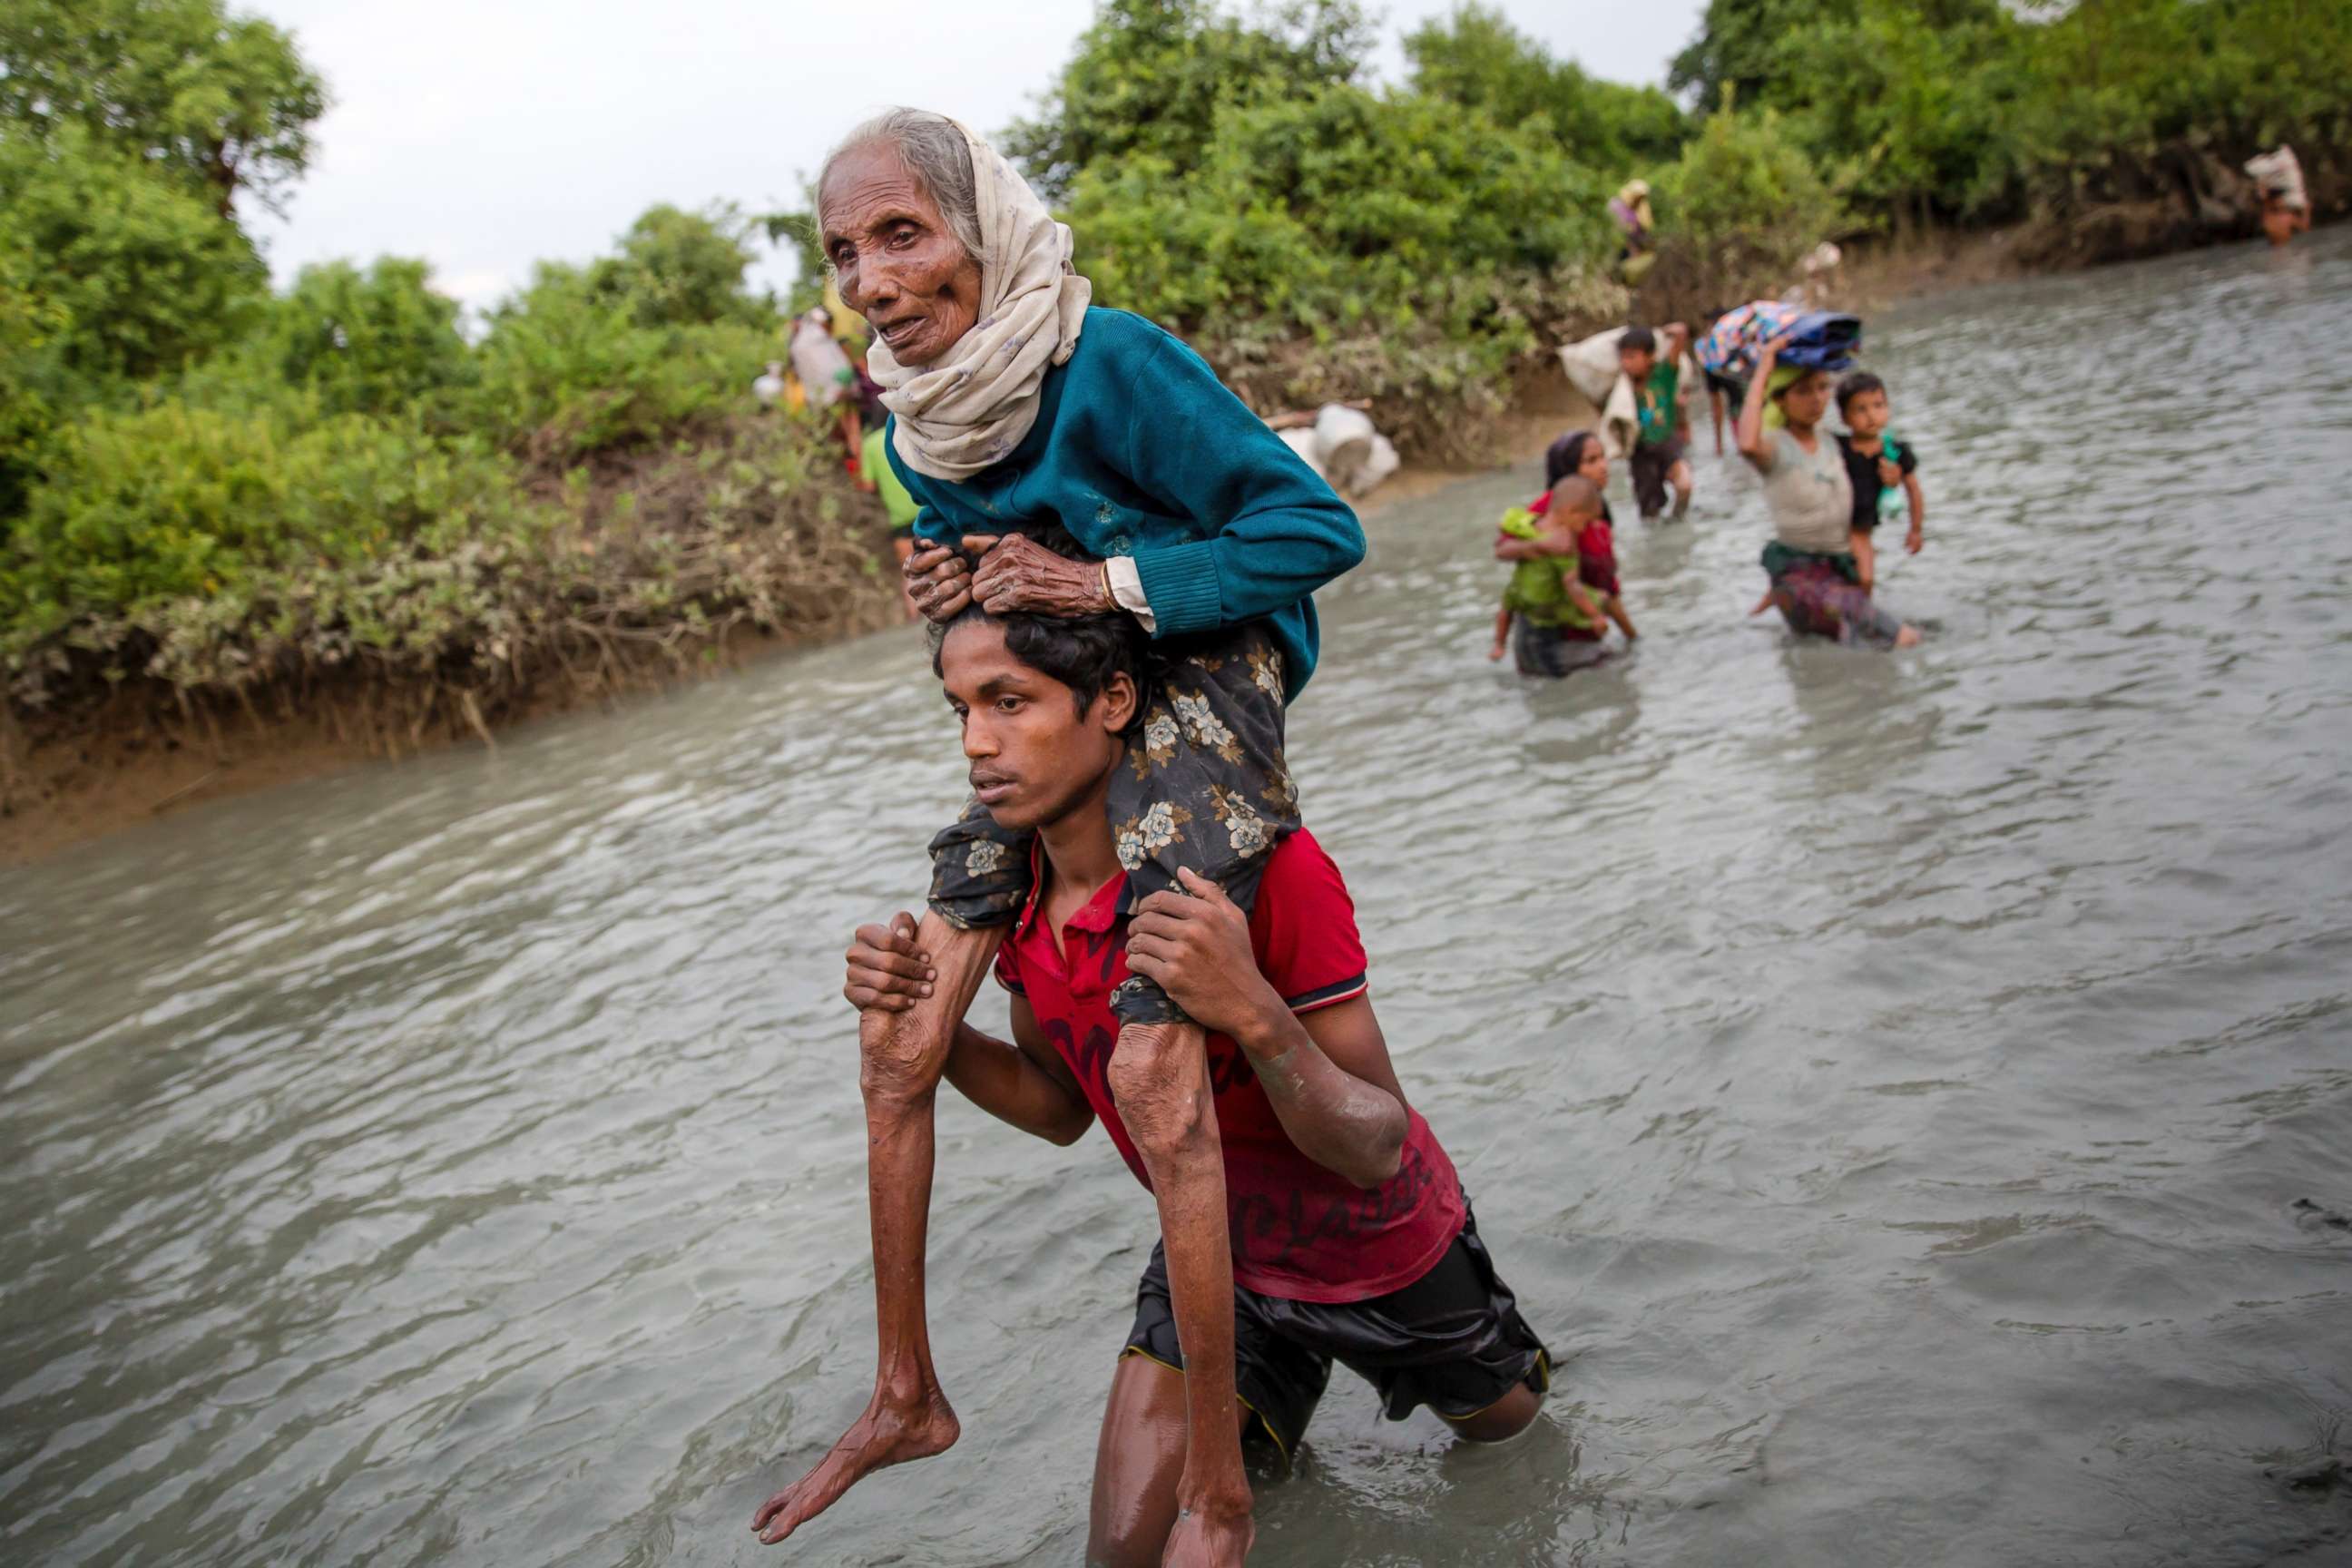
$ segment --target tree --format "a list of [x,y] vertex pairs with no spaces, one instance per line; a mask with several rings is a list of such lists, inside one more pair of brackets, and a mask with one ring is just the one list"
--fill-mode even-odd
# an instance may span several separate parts
[[274,378],[315,395],[322,414],[391,414],[469,379],[473,365],[457,325],[458,304],[429,288],[429,266],[422,260],[383,257],[364,272],[347,261],[305,267],[286,296],[272,304],[267,329],[257,341],[259,363]]
[[697,215],[666,204],[648,208],[621,238],[617,254],[594,263],[588,277],[592,289],[644,326],[674,326],[760,320],[770,313],[769,305],[744,290],[744,273],[754,258],[747,244],[753,225],[731,206],[722,205]]
[[5,537],[5,523],[21,510],[27,488],[36,474],[35,452],[52,422],[58,377],[52,346],[68,322],[63,306],[37,289],[38,258],[22,247],[0,247],[0,537]]
[[1852,21],[1856,0],[1708,0],[1697,34],[1669,65],[1668,86],[1674,91],[1687,94],[1695,109],[1705,114],[1721,106],[1726,87],[1737,94],[1738,101],[1756,106],[1785,107],[1803,95],[1801,79],[1788,68],[1788,42],[1825,23]]
[[1786,286],[1802,255],[1822,240],[1842,231],[1850,221],[1838,196],[1775,111],[1737,112],[1728,107],[1709,117],[1677,163],[1661,173],[1656,182],[1660,228],[1665,236],[1658,271],[1712,304],[1731,305],[1761,292],[1777,293]]
[[266,270],[246,235],[218,216],[205,197],[172,180],[157,178],[142,154],[109,146],[76,125],[62,128],[46,143],[0,137],[0,249],[35,258],[37,288],[66,319],[55,344],[63,366],[83,379],[144,378],[175,371],[238,334],[255,320],[267,289]]
[[230,16],[220,0],[10,0],[0,11],[0,124],[47,142],[69,125],[121,152],[175,171],[193,186],[210,191],[219,216],[227,216],[239,192],[249,192],[266,205],[307,166],[311,148],[310,127],[327,107],[324,85],[298,57],[289,36],[263,19]]
[[1530,128],[1546,126],[1577,161],[1611,174],[1628,174],[1638,165],[1669,160],[1676,155],[1687,131],[1682,112],[1664,91],[1592,79],[1572,61],[1555,60],[1539,44],[1519,33],[1496,10],[1466,3],[1443,20],[1431,19],[1403,39],[1414,89],[1483,110],[1498,124]]
[[1074,56],[1042,99],[1036,119],[1016,121],[999,142],[1003,149],[1051,199],[1065,196],[1079,171],[1105,160],[1152,154],[1181,169],[1197,163],[1206,152],[1220,107],[1297,99],[1358,78],[1372,39],[1372,25],[1357,0],[1292,0],[1245,17],[1223,13],[1210,0],[1105,0]]

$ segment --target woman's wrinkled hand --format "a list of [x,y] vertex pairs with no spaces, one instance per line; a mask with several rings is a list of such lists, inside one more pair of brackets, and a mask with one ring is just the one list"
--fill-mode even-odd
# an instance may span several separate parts
[[991,615],[1024,614],[1066,618],[1107,613],[1118,607],[1109,592],[1103,564],[1098,562],[1075,561],[1056,554],[1028,537],[1017,534],[1000,538],[968,536],[962,541],[967,550],[983,551],[971,584],[971,597]]
[[921,543],[901,566],[908,598],[926,618],[938,624],[950,621],[971,603],[972,574],[970,562],[961,552],[940,544]]
[[937,976],[929,956],[916,949],[917,922],[913,915],[901,911],[887,924],[869,924],[857,928],[845,956],[847,967],[844,995],[859,1011],[905,1012],[931,993]]

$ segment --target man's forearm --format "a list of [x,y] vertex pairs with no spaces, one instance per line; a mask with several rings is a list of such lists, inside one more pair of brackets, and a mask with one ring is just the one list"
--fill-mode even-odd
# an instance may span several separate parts
[[1091,1110],[1031,1061],[1017,1045],[984,1035],[967,1023],[959,1026],[944,1068],[944,1077],[961,1094],[989,1114],[1024,1131],[1059,1144],[1073,1142],[1092,1123]]
[[1375,1187],[1396,1173],[1407,1124],[1406,1109],[1392,1094],[1337,1067],[1315,1042],[1299,1020],[1276,998],[1236,1038],[1250,1059],[1261,1086],[1292,1142],[1312,1160],[1361,1187]]

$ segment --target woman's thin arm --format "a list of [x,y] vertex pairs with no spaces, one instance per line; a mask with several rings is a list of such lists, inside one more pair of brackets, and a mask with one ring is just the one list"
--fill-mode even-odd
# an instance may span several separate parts
[[1736,437],[1739,452],[1760,472],[1769,473],[1772,466],[1770,448],[1765,438],[1763,417],[1769,399],[1769,384],[1782,341],[1776,339],[1765,344],[1755,367],[1737,424]]

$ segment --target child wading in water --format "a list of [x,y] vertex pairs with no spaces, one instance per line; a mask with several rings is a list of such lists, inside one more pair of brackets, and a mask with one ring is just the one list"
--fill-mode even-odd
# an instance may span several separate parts
[[1910,521],[1905,546],[1907,553],[1917,554],[1924,545],[1924,498],[1916,472],[1917,462],[1915,451],[1897,441],[1888,427],[1891,416],[1887,390],[1879,376],[1857,371],[1840,382],[1836,395],[1840,412],[1848,426],[1848,433],[1838,437],[1854,490],[1850,544],[1864,590],[1875,589],[1874,531],[1884,519],[1909,505]]
[[[1500,521],[1496,557],[1517,563],[1496,617],[1490,659],[1500,660],[1515,623],[1517,667],[1520,674],[1559,678],[1606,658],[1604,642],[1608,622],[1613,620],[1630,640],[1639,635],[1618,596],[1610,530],[1598,484],[1573,471],[1559,480],[1541,500],[1542,508],[1514,509]],[[1600,443],[1591,440],[1586,449],[1597,451]],[[1604,479],[1606,458],[1599,459]]]
[[1687,510],[1694,489],[1693,470],[1685,457],[1686,436],[1682,424],[1679,371],[1690,341],[1687,326],[1675,322],[1657,333],[1643,326],[1630,327],[1619,341],[1620,367],[1633,386],[1639,432],[1629,461],[1637,506],[1643,522],[1654,521],[1665,509],[1668,488],[1674,491],[1673,520],[1679,521]]

